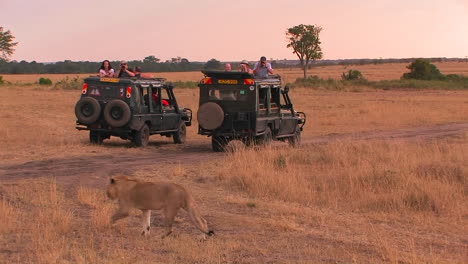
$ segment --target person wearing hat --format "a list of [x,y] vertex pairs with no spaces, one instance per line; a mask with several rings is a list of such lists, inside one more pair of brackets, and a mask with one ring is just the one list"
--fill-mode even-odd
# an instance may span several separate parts
[[255,66],[254,67],[253,72],[256,77],[263,78],[267,78],[268,76],[268,74],[273,74],[273,70],[270,63],[267,62],[265,56],[262,56],[259,62],[256,62]]
[[253,74],[253,70],[251,69],[248,61],[244,60],[242,60],[240,64],[240,71],[242,72],[246,72],[250,74]]
[[128,68],[128,64],[127,62],[123,60],[120,64],[120,70],[118,76],[119,78],[124,77],[133,77],[136,75]]

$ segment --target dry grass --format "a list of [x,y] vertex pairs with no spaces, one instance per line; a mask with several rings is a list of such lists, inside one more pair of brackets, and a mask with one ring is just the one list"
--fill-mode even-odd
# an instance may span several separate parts
[[[467,91],[371,91],[355,93],[351,92],[340,92],[320,91],[298,88],[291,91],[291,96],[297,110],[306,112],[309,118],[304,131],[304,137],[329,134],[388,129],[454,122],[466,122],[468,109]],[[5,161],[38,159],[85,154],[112,154],[120,151],[139,153],[142,149],[132,148],[130,143],[117,138],[104,142],[109,148],[96,147],[89,144],[88,133],[84,131],[76,131],[75,126],[74,105],[79,97],[79,91],[56,91],[37,86],[4,86],[0,102],[0,145],[0,158]],[[198,106],[197,89],[177,89],[178,100],[181,105],[191,108],[196,113]],[[171,145],[171,140],[163,137],[152,136],[149,151],[163,150]],[[197,135],[197,120],[188,129],[188,141],[209,144],[207,138]]]
[[144,180],[169,180],[189,186],[197,201],[200,209],[218,234],[204,243],[197,239],[198,232],[189,222],[186,213],[181,213],[176,219],[174,236],[167,239],[159,239],[163,229],[159,212],[154,213],[152,234],[146,238],[140,236],[140,212],[134,211],[131,216],[112,227],[108,223],[115,206],[105,198],[103,188],[78,186],[74,189],[61,189],[54,180],[40,179],[0,184],[2,196],[0,204],[0,243],[2,259],[10,263],[155,263],[250,263],[255,262],[292,263],[342,262],[374,263],[464,263],[467,247],[464,235],[467,231],[467,154],[468,138],[462,137],[455,142],[444,140],[423,143],[395,142],[340,142],[297,149],[239,150],[214,164],[184,165],[163,164],[135,171],[137,177]]
[[459,143],[436,142],[428,144],[427,142],[414,143],[400,142],[356,142],[344,140],[323,145],[315,145],[299,149],[271,148],[259,152],[253,149],[247,149],[230,153],[226,163],[220,168],[216,169],[219,178],[231,187],[257,197],[299,203],[305,206],[323,206],[339,210],[389,212],[428,212],[440,215],[447,214],[459,220],[468,215],[468,204],[465,200],[468,185],[467,142]]
[[[465,263],[467,258],[468,209],[468,133],[459,137],[420,142],[396,141],[360,141],[346,140],[294,149],[288,148],[246,149],[238,145],[236,151],[214,161],[164,163],[155,161],[153,166],[135,169],[132,174],[141,179],[152,181],[162,180],[176,182],[188,187],[193,194],[201,211],[216,231],[216,237],[201,243],[196,236],[200,233],[189,223],[186,213],[182,213],[176,218],[174,237],[159,239],[163,229],[159,212],[154,214],[151,234],[148,238],[140,237],[140,212],[134,211],[129,218],[110,226],[109,221],[115,207],[106,197],[104,191],[106,179],[85,177],[74,184],[64,185],[51,178],[57,173],[44,167],[44,178],[14,179],[0,182],[0,263],[325,263]],[[79,95],[76,91],[53,91],[43,86],[4,86],[0,100],[0,157],[2,164],[54,157],[74,158],[79,156],[132,154],[139,155],[177,149],[168,139],[152,136],[150,146],[143,149],[131,148],[128,142],[116,138],[99,147],[88,145],[87,133],[75,131],[73,107]],[[467,122],[468,103],[465,91],[382,91],[344,92],[314,91],[298,88],[290,93],[298,109],[308,113],[308,122],[304,131],[304,138],[326,134],[389,129],[454,122]],[[178,89],[179,103],[197,110],[197,91],[193,89]],[[209,140],[196,134],[196,121],[188,134],[188,146],[209,145]],[[182,80],[197,80],[184,73],[177,73],[171,77]],[[389,69],[398,70],[401,65],[388,65]]]

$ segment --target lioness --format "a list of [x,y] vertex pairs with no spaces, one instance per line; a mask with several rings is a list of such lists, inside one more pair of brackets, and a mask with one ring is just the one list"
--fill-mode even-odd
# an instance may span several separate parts
[[172,183],[163,183],[143,182],[136,179],[125,176],[115,176],[110,179],[110,183],[107,188],[107,196],[113,200],[118,200],[119,207],[111,219],[111,223],[128,216],[130,208],[136,208],[142,210],[142,216],[143,228],[142,235],[148,235],[150,228],[150,220],[151,210],[158,210],[162,209],[164,214],[164,224],[166,231],[164,237],[172,234],[172,225],[175,217],[179,209],[182,208],[187,211],[193,224],[202,232],[210,236],[215,233],[208,229],[207,221],[201,216],[196,208],[193,200],[190,195],[182,186]]

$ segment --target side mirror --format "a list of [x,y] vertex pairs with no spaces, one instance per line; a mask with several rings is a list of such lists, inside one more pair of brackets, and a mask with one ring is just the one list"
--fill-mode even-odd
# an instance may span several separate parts
[[284,92],[288,93],[290,88],[288,87],[290,86],[285,86],[284,91]]

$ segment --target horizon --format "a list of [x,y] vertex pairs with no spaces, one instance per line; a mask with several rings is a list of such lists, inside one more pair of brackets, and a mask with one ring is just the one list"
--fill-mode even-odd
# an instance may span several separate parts
[[[463,57],[426,57],[392,58],[360,58],[338,59],[322,59],[314,61],[310,61],[309,65],[310,64],[326,61],[343,61],[364,60],[370,60],[368,61],[377,60],[398,60],[421,59],[432,60],[436,59],[453,60],[468,60],[468,56]],[[63,60],[61,61],[35,61],[37,63],[48,64],[52,64],[67,61]],[[299,59],[273,59],[280,62],[285,61],[289,61],[287,62],[295,61],[299,62]],[[84,60],[76,61],[71,60],[71,62],[82,62],[101,63],[101,61]],[[230,61],[219,61],[222,63],[228,63],[241,62],[239,61],[232,60]],[[208,61],[193,61],[189,60],[190,63],[205,63]],[[137,61],[141,61],[144,59],[129,59],[128,62]],[[22,61],[11,60],[7,62],[15,62],[19,63]],[[109,60],[112,62],[117,62],[121,60]],[[166,63],[166,61],[161,61],[157,63]],[[28,63],[32,63],[33,61],[25,61]],[[269,62],[273,60],[268,59]],[[250,61],[248,62],[254,62],[254,60]],[[387,62],[390,63],[392,62]]]
[[10,60],[52,63],[67,60],[76,61],[129,60],[142,60],[147,56],[153,55],[163,61],[179,56],[190,61],[204,62],[213,58],[222,61],[240,61],[244,59],[254,61],[263,56],[277,60],[297,60],[297,56],[288,48],[285,33],[287,28],[302,24],[315,24],[324,28],[320,36],[325,60],[431,58],[468,58],[468,35],[462,34],[468,24],[468,0],[418,0],[410,2],[402,0],[383,0],[379,1],[361,0],[351,2],[340,0],[318,1],[296,0],[294,5],[277,0],[251,2],[242,0],[236,2],[204,0],[189,3],[179,0],[169,2],[150,2],[143,0],[136,0],[129,6],[122,0],[116,0],[112,4],[83,0],[78,3],[55,0],[48,1],[4,0],[2,12],[4,30],[10,30],[18,43]]

